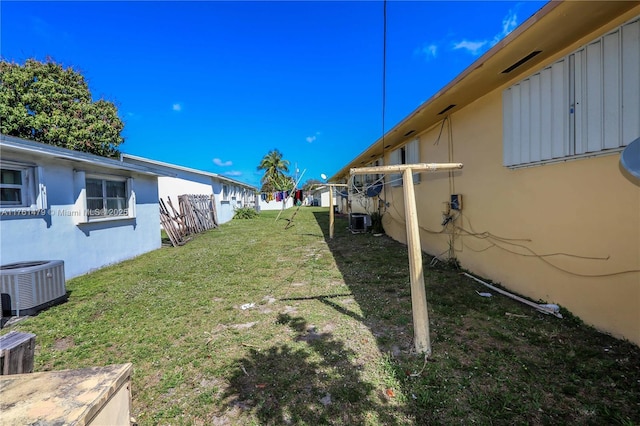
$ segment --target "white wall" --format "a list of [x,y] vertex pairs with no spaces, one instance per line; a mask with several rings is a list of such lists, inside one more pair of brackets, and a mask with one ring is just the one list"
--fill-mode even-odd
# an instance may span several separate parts
[[178,196],[186,194],[195,194],[210,195],[214,194],[214,189],[210,177],[203,176],[200,182],[183,178],[165,177],[158,177],[158,186],[159,196],[166,202],[167,198],[170,198],[175,207],[177,207]]
[[[47,195],[48,208],[45,214],[35,216],[21,215],[0,215],[0,263],[5,264],[24,261],[41,260],[64,260],[66,278],[82,275],[96,269],[131,258],[160,247],[161,241],[159,229],[158,190],[156,177],[138,174],[128,175],[133,177],[133,189],[136,195],[136,218],[82,224],[76,225],[72,214],[76,200],[80,194],[74,187],[74,168],[88,172],[115,174],[114,170],[101,170],[82,164],[46,160],[37,164],[43,168]],[[19,158],[19,155],[11,155],[12,160],[34,162],[33,158]],[[117,171],[125,175],[125,171]]]
[[[273,200],[268,202],[264,201],[259,197],[259,208],[262,212],[262,210],[281,210],[283,205],[283,201],[277,201]],[[288,198],[285,205],[285,209],[292,208],[294,204],[293,202],[293,198]]]
[[[323,207],[329,207],[330,205],[330,194],[329,196],[330,191],[328,189],[327,191],[323,191],[321,194],[320,201],[321,199],[320,206]],[[333,205],[335,206],[337,205],[336,201],[336,197],[334,194],[333,199]]]

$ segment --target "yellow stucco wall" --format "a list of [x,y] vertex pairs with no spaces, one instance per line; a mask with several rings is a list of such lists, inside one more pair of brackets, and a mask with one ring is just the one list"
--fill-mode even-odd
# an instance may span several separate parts
[[[451,178],[447,172],[423,173],[416,194],[423,250],[430,254],[447,258],[452,240],[455,256],[464,268],[528,297],[562,305],[588,323],[604,331],[640,344],[640,206],[640,187],[624,177],[619,168],[619,153],[512,170],[502,166],[502,101],[500,88],[453,115],[445,126],[438,142],[439,125],[420,135],[420,156],[422,162],[461,162],[465,167]],[[387,233],[400,241],[406,241],[402,188],[387,187],[388,208],[383,222]],[[448,201],[450,192],[463,195],[463,208],[453,225],[441,233],[443,202]]]

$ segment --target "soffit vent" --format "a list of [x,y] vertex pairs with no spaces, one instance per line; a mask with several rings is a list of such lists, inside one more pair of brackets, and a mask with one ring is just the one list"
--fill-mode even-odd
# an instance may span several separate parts
[[538,51],[534,51],[529,54],[502,71],[503,74],[509,73],[520,66],[534,57],[541,53],[541,51],[537,50]]
[[445,113],[450,110],[456,106],[456,104],[451,104],[438,113],[438,115],[441,115]]

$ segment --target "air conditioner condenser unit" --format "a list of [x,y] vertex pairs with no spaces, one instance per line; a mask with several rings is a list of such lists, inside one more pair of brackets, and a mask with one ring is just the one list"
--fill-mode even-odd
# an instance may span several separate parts
[[3,315],[10,310],[10,315],[21,316],[32,315],[41,310],[62,302],[66,301],[67,297],[64,264],[63,260],[49,260],[47,261],[33,261],[13,263],[0,266],[0,295],[3,300]]
[[352,232],[366,232],[371,225],[371,220],[369,214],[359,213],[351,213],[350,216],[349,225]]

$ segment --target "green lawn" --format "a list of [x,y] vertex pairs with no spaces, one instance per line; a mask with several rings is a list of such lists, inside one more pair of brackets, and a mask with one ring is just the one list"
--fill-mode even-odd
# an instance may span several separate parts
[[640,424],[640,348],[597,332],[563,310],[564,320],[542,314],[499,294],[487,299],[477,295],[487,289],[438,262],[433,268],[427,255],[424,260],[433,354],[428,362],[413,352],[411,306],[406,247],[388,238],[347,232],[345,219],[337,218],[335,239],[328,241],[328,210],[320,208],[300,208],[292,227],[284,229],[294,210],[288,210],[275,222],[276,212],[264,212],[256,219],[236,220],[199,236],[180,248],[168,247],[67,282],[70,300],[1,331],[18,330],[37,334],[36,371],[68,369],[128,362],[134,363],[132,413],[140,425],[172,424],[218,425],[305,425],[546,424]]

